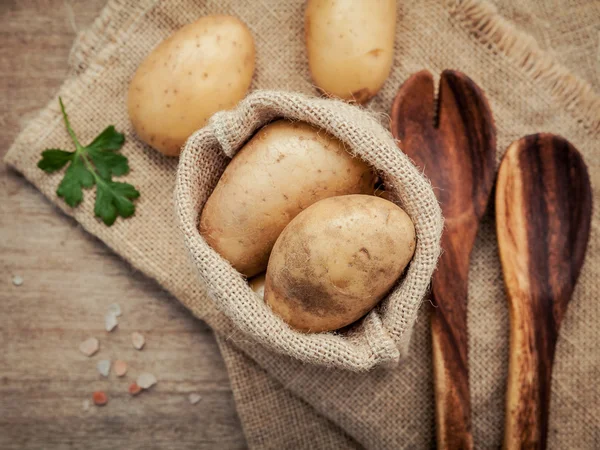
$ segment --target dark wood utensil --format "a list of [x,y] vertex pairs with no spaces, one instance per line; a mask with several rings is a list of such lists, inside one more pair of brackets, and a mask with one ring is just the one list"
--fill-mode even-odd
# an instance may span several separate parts
[[442,239],[442,254],[432,282],[432,294],[436,307],[432,315],[433,360],[435,385],[437,437],[438,449],[469,449],[473,447],[471,428],[468,371],[467,300],[469,262],[480,220],[484,213],[494,181],[495,167],[496,135],[493,118],[484,94],[472,80],[460,72],[445,70],[441,76],[436,116],[433,76],[427,71],[421,71],[411,76],[400,88],[392,108],[392,133],[400,142],[400,147],[425,173],[431,181],[441,205],[445,219],[445,228]]
[[496,220],[500,254],[509,301],[511,327],[509,368],[504,449],[546,449],[552,368],[559,329],[582,266],[589,236],[592,207],[592,195],[587,169],[579,152],[564,138],[550,134],[534,134],[518,140],[509,146],[500,167],[496,195]]

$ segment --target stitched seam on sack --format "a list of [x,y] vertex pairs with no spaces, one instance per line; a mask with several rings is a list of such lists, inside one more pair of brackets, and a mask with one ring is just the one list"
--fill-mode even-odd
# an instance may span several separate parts
[[519,29],[511,22],[498,13],[496,7],[486,0],[445,0],[446,5],[452,17],[456,17],[458,23],[481,43],[491,47],[513,64],[530,78],[537,82],[552,95],[590,136],[595,137],[600,133],[600,98],[589,83],[575,75],[547,52],[541,49],[534,37]]

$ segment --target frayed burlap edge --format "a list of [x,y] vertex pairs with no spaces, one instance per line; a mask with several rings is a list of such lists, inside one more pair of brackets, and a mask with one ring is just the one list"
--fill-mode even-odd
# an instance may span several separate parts
[[88,28],[77,35],[69,53],[69,64],[72,74],[78,75],[88,68],[99,50],[117,43],[115,36],[124,29],[128,29],[159,3],[161,0],[141,0],[134,2],[127,0],[109,0],[98,16]]
[[[185,145],[179,164],[175,194],[176,210],[187,248],[213,302],[240,330],[271,349],[309,363],[358,371],[368,370],[378,365],[395,363],[406,349],[418,309],[426,292],[440,252],[439,243],[443,225],[440,209],[430,184],[399,149],[391,135],[366,110],[338,101],[278,91],[256,91],[240,103],[236,109],[215,114],[207,126],[193,135]],[[387,298],[346,334],[329,333],[307,334],[293,330],[271,311],[261,298],[254,294],[243,277],[212,249],[201,236],[197,226],[202,209],[228,162],[257,129],[275,119],[280,117],[311,123],[340,139],[351,154],[361,158],[375,168],[385,181],[386,187],[414,222],[417,236],[415,255],[403,279]]]
[[503,55],[513,64],[523,70],[531,79],[540,84],[559,101],[570,114],[592,135],[600,133],[600,98],[589,83],[576,76],[547,52],[541,49],[535,39],[528,34],[523,32],[497,12],[497,8],[486,0],[450,0],[446,2],[452,16],[456,18],[462,26],[470,32],[484,45],[491,46],[494,50]]

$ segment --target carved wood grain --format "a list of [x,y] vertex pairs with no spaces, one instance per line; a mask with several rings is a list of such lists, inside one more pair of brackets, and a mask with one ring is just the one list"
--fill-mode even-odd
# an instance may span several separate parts
[[436,108],[433,76],[427,71],[419,72],[410,77],[399,90],[392,109],[392,132],[400,147],[424,172],[430,179],[442,208],[445,219],[445,228],[442,238],[442,254],[432,282],[432,296],[436,307],[431,318],[436,408],[436,428],[438,449],[473,449],[468,372],[467,300],[469,262],[479,223],[485,211],[493,184],[495,168],[496,134],[492,114],[483,92],[472,80],[462,73],[448,70],[441,74],[439,94]]
[[578,151],[566,139],[550,134],[534,134],[515,142],[507,150],[499,172],[496,199],[497,232],[506,287],[508,295],[511,326],[505,436],[504,448],[509,449],[545,449],[547,440],[552,368],[559,329],[581,269],[589,236],[592,202],[592,194],[586,167]]

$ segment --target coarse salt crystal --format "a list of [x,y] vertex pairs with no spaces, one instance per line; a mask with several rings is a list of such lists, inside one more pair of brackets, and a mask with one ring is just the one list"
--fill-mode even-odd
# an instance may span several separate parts
[[150,373],[144,372],[139,375],[136,381],[139,386],[143,389],[148,389],[157,383],[157,379],[154,375]]
[[196,404],[201,400],[201,396],[199,394],[195,393],[191,393],[188,398],[191,404]]
[[131,336],[133,345],[136,349],[140,350],[144,347],[145,343],[145,339],[143,335],[138,332],[133,332]]
[[22,285],[24,280],[23,279],[21,276],[15,275],[17,276],[14,276],[12,281],[13,285],[17,286],[21,286]]
[[108,313],[112,313],[113,314],[117,317],[120,317],[122,314],[122,312],[119,304],[115,303],[108,305]]
[[99,349],[99,343],[98,339],[92,337],[84,341],[80,344],[79,349],[83,354],[89,357],[95,354]]
[[108,402],[108,398],[106,394],[104,392],[100,391],[95,391],[97,392],[94,392],[92,397],[94,402],[97,406],[104,406]]
[[118,324],[117,319],[115,314],[111,312],[110,312],[105,315],[105,327],[106,331],[111,332]]
[[125,361],[121,360],[116,360],[113,367],[114,367],[115,374],[119,377],[121,377],[125,375],[127,371],[127,364]]
[[142,389],[137,383],[133,382],[134,383],[131,383],[128,389],[129,393],[134,396],[140,393]]
[[97,369],[99,373],[105,377],[108,377],[110,371],[110,367],[111,365],[110,360],[99,360],[97,364]]

